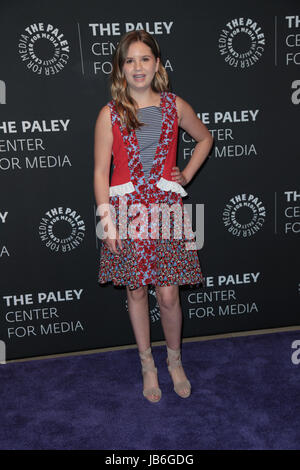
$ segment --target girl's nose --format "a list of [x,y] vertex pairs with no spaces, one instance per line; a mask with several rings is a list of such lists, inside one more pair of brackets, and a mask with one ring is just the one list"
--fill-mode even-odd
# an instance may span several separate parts
[[137,71],[141,69],[141,62],[137,61],[135,64],[135,70]]

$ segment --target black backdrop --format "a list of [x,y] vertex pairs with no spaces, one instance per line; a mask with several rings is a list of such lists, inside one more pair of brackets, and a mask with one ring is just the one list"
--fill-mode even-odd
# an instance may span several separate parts
[[[168,2],[45,1],[34,1],[2,1],[0,20],[0,170],[1,186],[0,219],[1,226],[0,247],[1,284],[0,303],[1,340],[6,343],[7,359],[12,359],[122,345],[135,343],[128,315],[125,289],[97,284],[100,242],[96,235],[96,227],[99,222],[93,190],[93,150],[94,126],[100,108],[110,100],[108,76],[113,52],[121,35],[130,29],[145,29],[154,34],[161,47],[163,61],[169,74],[173,92],[189,102],[215,136],[215,144],[209,157],[194,179],[186,188],[189,196],[182,201],[192,205],[194,216],[197,204],[204,212],[204,245],[198,250],[201,266],[207,281],[205,288],[180,288],[184,322],[183,337],[252,330],[299,324],[299,240],[300,228],[299,145],[300,61],[300,10],[297,0],[261,2],[227,0]],[[155,291],[151,287],[149,294],[152,341],[163,339]],[[182,170],[188,160],[195,143],[181,130],[179,135],[178,164]]]

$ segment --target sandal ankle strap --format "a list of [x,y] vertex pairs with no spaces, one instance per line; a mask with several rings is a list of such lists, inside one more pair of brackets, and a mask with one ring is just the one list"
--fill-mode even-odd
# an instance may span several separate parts
[[147,365],[142,365],[142,373],[149,371],[157,372],[157,368],[152,364],[145,364]]
[[[142,372],[153,371],[153,372],[157,372],[157,368],[155,366],[154,361],[151,350],[151,347],[148,348],[148,349],[143,352],[139,352],[139,355],[142,363]],[[152,358],[150,359],[152,360],[144,363],[142,361]]]
[[168,347],[167,346],[167,351],[168,355],[167,360],[168,358],[168,369],[170,370],[180,366],[181,365],[182,365],[180,349],[174,350]]
[[168,369],[171,370],[176,368],[182,365],[182,363],[180,359],[172,361],[170,361],[168,359]]
[[141,360],[143,360],[149,358],[151,355],[152,357],[151,347],[151,345],[149,348],[142,352],[139,351],[139,355]]

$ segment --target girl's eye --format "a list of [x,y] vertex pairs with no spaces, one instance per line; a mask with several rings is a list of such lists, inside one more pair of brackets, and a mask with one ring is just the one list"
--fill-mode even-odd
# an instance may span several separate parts
[[[127,58],[126,63],[131,63],[132,61],[132,59],[128,59]],[[149,58],[146,57],[142,59],[145,61],[149,61]]]

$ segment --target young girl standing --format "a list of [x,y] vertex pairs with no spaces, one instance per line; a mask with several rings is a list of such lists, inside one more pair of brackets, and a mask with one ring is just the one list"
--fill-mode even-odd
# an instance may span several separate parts
[[[161,62],[160,49],[154,37],[143,30],[129,32],[123,35],[114,54],[111,81],[112,100],[100,110],[95,127],[95,148],[94,191],[104,235],[100,255],[100,266],[98,282],[102,284],[111,281],[113,285],[126,286],[129,314],[141,360],[143,379],[143,394],[150,402],[158,402],[161,396],[156,369],[151,351],[148,294],[148,284],[154,285],[161,315],[161,321],[167,345],[167,365],[177,394],[184,399],[191,394],[191,385],[182,367],[180,350],[182,318],[178,285],[204,283],[196,249],[187,249],[185,236],[178,237],[174,235],[174,214],[170,212],[170,227],[172,232],[168,238],[162,236],[161,231],[165,224],[159,216],[153,223],[153,207],[183,207],[182,196],[187,195],[183,187],[189,183],[209,153],[213,140],[211,134],[186,101],[170,92],[167,72]],[[191,158],[182,172],[176,165],[178,126],[185,130],[197,143]],[[110,184],[109,179],[112,153],[114,168]],[[124,236],[124,219],[127,235]]]

